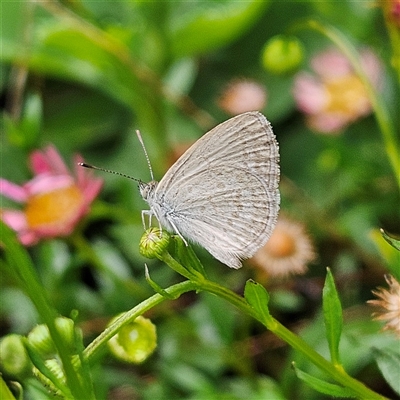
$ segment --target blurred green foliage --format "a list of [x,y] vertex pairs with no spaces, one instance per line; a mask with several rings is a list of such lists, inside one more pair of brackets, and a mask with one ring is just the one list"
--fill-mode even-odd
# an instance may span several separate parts
[[[326,265],[332,268],[344,309],[343,336],[340,345],[347,371],[389,397],[394,394],[379,374],[371,349],[394,349],[398,344],[392,336],[379,332],[380,324],[373,322],[364,302],[372,297],[370,290],[384,283],[383,274],[388,270],[399,280],[399,256],[385,257],[385,246],[373,232],[378,227],[400,235],[399,194],[377,123],[371,115],[353,124],[340,135],[331,136],[312,133],[297,110],[291,93],[294,75],[275,75],[262,68],[263,47],[272,36],[284,34],[301,19],[316,17],[335,26],[355,44],[372,48],[385,66],[382,98],[399,133],[399,83],[391,66],[391,50],[381,9],[366,2],[346,1],[340,2],[221,1],[129,1],[1,2],[1,84],[3,113],[1,124],[1,177],[20,184],[32,177],[26,161],[31,150],[53,142],[67,161],[77,151],[90,163],[132,175],[145,181],[150,180],[147,163],[134,131],[141,130],[157,179],[169,168],[176,146],[194,141],[214,125],[230,116],[218,107],[218,98],[230,80],[238,78],[254,79],[266,88],[268,99],[263,112],[271,122],[280,145],[282,177],[282,211],[305,224],[315,243],[318,257],[306,276],[268,286],[274,316],[294,331],[301,328],[306,341],[323,355],[328,355],[320,301]],[[217,297],[204,293],[186,295],[176,301],[166,301],[146,315],[157,325],[158,349],[146,363],[132,367],[106,357],[92,373],[97,398],[184,399],[244,399],[323,398],[296,378],[289,365],[293,359],[301,369],[317,376],[318,372],[297,354],[293,354],[259,325]],[[114,315],[129,309],[154,293],[144,279],[144,263],[148,263],[152,279],[165,288],[179,279],[174,272],[156,260],[146,260],[139,254],[138,243],[143,231],[139,211],[146,207],[133,182],[113,175],[105,175],[105,187],[82,228],[82,236],[44,242],[30,249],[38,274],[54,307],[61,315],[70,316],[73,309],[78,311],[77,323],[82,328],[86,345],[98,335]],[[0,311],[2,335],[11,332],[26,334],[38,321],[34,308],[9,275],[1,273]],[[234,272],[218,264],[204,250],[196,248],[210,278],[242,294],[246,280],[255,274],[249,267]],[[305,50],[304,69],[314,53],[333,45],[325,37],[309,30],[298,34]],[[28,380],[25,384],[27,398],[43,399],[46,391]],[[2,207],[11,203],[2,199]],[[291,305],[283,304],[285,297]]]

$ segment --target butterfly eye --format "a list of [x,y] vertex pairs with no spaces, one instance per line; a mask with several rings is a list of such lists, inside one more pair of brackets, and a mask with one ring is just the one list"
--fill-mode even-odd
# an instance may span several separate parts
[[141,182],[140,182],[138,186],[139,188],[140,193],[143,199],[146,200],[148,196],[149,190],[149,185],[147,183]]
[[142,182],[139,183],[139,190],[142,197],[145,201],[147,201],[153,196],[154,192],[155,189],[158,183],[159,182],[153,181],[152,181],[148,183]]

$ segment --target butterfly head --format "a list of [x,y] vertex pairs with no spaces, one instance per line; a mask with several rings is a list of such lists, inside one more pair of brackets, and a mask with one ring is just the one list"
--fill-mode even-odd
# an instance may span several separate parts
[[140,181],[139,184],[139,190],[141,195],[143,199],[147,202],[151,201],[154,195],[155,190],[158,184],[158,182],[154,180],[147,183]]

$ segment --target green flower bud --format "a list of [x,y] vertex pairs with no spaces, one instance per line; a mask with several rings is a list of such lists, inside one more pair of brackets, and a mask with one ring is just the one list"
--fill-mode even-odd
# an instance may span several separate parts
[[[33,328],[27,337],[30,344],[45,358],[51,357],[56,353],[56,349],[50,334],[48,327],[44,324],[40,324]],[[62,337],[63,341],[69,346],[71,352],[75,352],[74,329],[74,323],[71,319],[64,317],[59,317],[55,319],[55,323],[57,330]]]
[[292,72],[299,67],[302,62],[304,53],[303,44],[295,37],[282,35],[278,35],[271,38],[265,45],[262,54],[262,62],[263,66],[266,70],[276,74],[284,74]]
[[10,334],[3,337],[0,342],[0,368],[3,373],[8,376],[20,379],[21,380],[31,375],[32,368],[32,364],[24,346],[21,336],[16,334]]
[[52,341],[47,325],[41,324],[34,327],[28,334],[27,338],[30,344],[44,357],[48,357],[52,355],[56,352],[53,341]]
[[75,341],[75,325],[73,320],[69,318],[63,317],[58,317],[55,321],[56,328],[64,342],[65,343],[67,344],[71,353],[75,353],[77,352],[75,346],[76,346]]
[[[40,366],[34,366],[32,371],[34,376],[51,391],[55,395],[65,398],[65,394],[68,389],[66,385],[66,379],[62,365],[58,359],[54,358],[51,358],[43,361],[47,368],[53,375],[49,375],[47,370],[46,370]],[[81,366],[81,361],[78,355],[73,355],[71,358],[72,365],[76,371],[80,370]],[[53,382],[53,376],[57,378],[60,384],[64,384],[64,392],[61,391],[57,385]],[[79,378],[83,378],[80,375]]]
[[139,248],[140,254],[147,258],[160,258],[161,256],[166,250],[169,244],[170,236],[168,232],[164,230],[160,230],[159,228],[151,227],[144,233],[140,241]]
[[[66,383],[65,375],[60,364],[57,359],[51,359],[45,360],[45,365],[61,382]],[[40,380],[44,384],[56,395],[62,396],[64,394],[58,389],[57,389],[53,382],[38,369],[34,366],[33,371],[34,376]]]
[[[108,346],[112,354],[117,358],[123,361],[136,364],[143,362],[153,353],[157,345],[156,326],[148,319],[141,316],[138,316],[134,321],[127,324],[122,327],[119,332],[108,341]],[[121,313],[110,322],[111,325],[115,320],[121,316]]]

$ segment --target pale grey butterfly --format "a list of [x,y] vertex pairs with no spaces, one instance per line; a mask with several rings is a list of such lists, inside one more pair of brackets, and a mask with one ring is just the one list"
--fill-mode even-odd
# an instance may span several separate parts
[[[241,268],[241,260],[249,258],[268,241],[275,226],[279,210],[280,198],[278,187],[280,177],[279,156],[279,147],[269,122],[260,112],[246,112],[230,119],[216,126],[193,144],[175,163],[166,173],[159,183],[155,180],[148,160],[152,181],[148,183],[132,178],[138,181],[141,195],[151,209],[142,211],[143,224],[145,215],[155,216],[161,226],[180,237],[187,244],[186,239],[199,244],[221,262],[232,268]],[[103,170],[104,169],[81,163],[82,166]],[[148,159],[140,134],[138,135]]]

